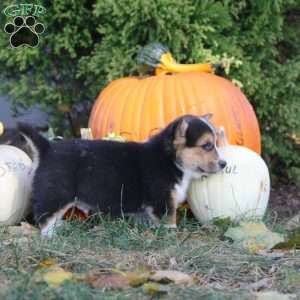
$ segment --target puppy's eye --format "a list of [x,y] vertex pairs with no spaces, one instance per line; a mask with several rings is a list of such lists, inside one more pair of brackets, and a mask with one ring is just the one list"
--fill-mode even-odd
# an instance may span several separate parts
[[204,150],[208,152],[212,150],[214,147],[215,146],[211,143],[207,143],[202,145],[201,146]]

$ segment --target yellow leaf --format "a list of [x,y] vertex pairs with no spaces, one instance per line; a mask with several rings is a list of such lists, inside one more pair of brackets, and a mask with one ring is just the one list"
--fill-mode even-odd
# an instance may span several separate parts
[[103,274],[96,272],[90,272],[87,276],[86,281],[94,288],[103,289],[103,288],[111,290],[120,289],[126,289],[130,287],[128,279],[124,275],[120,274]]
[[160,284],[152,282],[148,283],[145,283],[143,286],[144,291],[149,294],[155,294],[164,293],[168,293],[169,291],[169,287],[165,285]]
[[44,268],[48,268],[52,266],[57,265],[57,261],[56,260],[52,258],[47,258],[49,259],[46,259],[42,261],[39,263],[39,267]]
[[150,273],[138,273],[130,272],[132,273],[128,273],[125,275],[131,287],[136,287],[140,286],[148,281],[149,281],[150,275]]
[[53,266],[55,267],[49,268],[49,271],[45,272],[43,276],[43,280],[51,287],[53,288],[57,288],[66,281],[72,279],[73,275],[71,272],[66,271],[62,268],[58,266]]
[[283,235],[271,231],[266,227],[264,223],[260,222],[256,223],[257,222],[242,222],[239,227],[230,228],[226,231],[225,236],[233,240],[235,245],[238,247],[246,249],[250,252],[254,254],[258,254],[262,250],[269,250],[275,245],[279,243],[284,241]]
[[151,275],[150,280],[163,283],[168,283],[172,282],[176,284],[190,284],[193,282],[193,278],[189,275],[182,272],[170,270],[160,270]]

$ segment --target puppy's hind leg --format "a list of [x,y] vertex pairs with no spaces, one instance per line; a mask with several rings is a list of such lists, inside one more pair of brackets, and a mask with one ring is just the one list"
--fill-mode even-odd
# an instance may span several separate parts
[[134,213],[128,214],[125,216],[130,216],[136,224],[154,228],[159,226],[160,222],[159,218],[153,214],[153,207],[149,206],[143,206],[141,211]]
[[41,234],[43,237],[47,237],[49,238],[53,237],[54,233],[56,228],[61,225],[63,221],[60,219],[57,218],[59,217],[55,214],[49,218],[45,224],[41,225],[40,224]]
[[54,181],[49,175],[45,181],[42,177],[37,178],[34,183],[32,199],[35,220],[39,225],[42,235],[50,237],[54,234],[55,228],[61,224],[64,215],[68,209],[74,205],[75,198],[75,194],[73,186],[68,180]]
[[63,217],[68,210],[75,204],[73,202],[68,204],[62,208],[46,219],[45,223],[41,224],[40,225],[41,231],[41,235],[45,237],[51,238],[54,235],[56,228],[63,224]]

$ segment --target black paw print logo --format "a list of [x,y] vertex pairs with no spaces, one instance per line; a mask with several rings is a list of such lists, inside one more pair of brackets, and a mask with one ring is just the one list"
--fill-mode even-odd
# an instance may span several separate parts
[[32,16],[28,16],[25,18],[18,16],[14,18],[13,23],[7,23],[4,28],[4,31],[10,35],[10,42],[11,46],[15,48],[20,46],[25,45],[32,47],[36,47],[39,43],[39,34],[43,33],[45,29],[43,23],[37,23],[35,18]]

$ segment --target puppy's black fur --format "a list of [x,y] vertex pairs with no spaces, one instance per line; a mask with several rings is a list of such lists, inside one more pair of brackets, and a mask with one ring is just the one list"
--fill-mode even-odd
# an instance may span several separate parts
[[0,136],[0,145],[9,145],[14,146],[22,150],[30,156],[31,156],[31,149],[25,139],[16,128],[7,128],[9,129],[5,129],[4,133]]
[[[18,148],[22,150],[31,158],[32,158],[32,149],[24,137],[17,128],[6,128],[5,126],[5,129],[2,135],[0,135],[0,145],[10,145]],[[47,130],[47,127],[39,127],[35,126],[34,129],[43,131]]]
[[[114,216],[119,216],[130,213],[145,212],[150,206],[152,215],[160,219],[165,215],[174,214],[176,209],[174,202],[174,186],[182,181],[185,169],[177,165],[180,161],[174,141],[179,134],[185,135],[182,147],[196,147],[197,140],[206,133],[213,135],[212,128],[205,120],[194,116],[186,116],[178,119],[173,122],[158,134],[145,143],[104,141],[74,140],[55,142],[51,143],[26,124],[19,124],[19,129],[31,145],[33,153],[33,158],[36,169],[33,184],[33,193],[32,198],[35,218],[42,228],[57,212],[76,200],[89,206],[92,210],[110,214]],[[187,124],[184,132],[180,132],[183,122]]]

